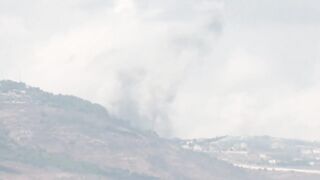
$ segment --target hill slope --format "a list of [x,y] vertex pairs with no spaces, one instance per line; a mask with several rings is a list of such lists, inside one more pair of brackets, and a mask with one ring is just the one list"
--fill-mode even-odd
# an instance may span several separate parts
[[247,172],[205,154],[183,149],[174,141],[160,138],[155,133],[139,131],[112,117],[108,113],[102,106],[71,96],[56,95],[44,92],[37,88],[30,87],[24,84],[11,81],[0,81],[0,179],[121,179],[238,179],[251,179]]

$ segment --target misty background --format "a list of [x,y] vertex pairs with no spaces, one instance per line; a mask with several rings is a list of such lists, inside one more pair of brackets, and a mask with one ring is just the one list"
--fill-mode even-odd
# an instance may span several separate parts
[[0,0],[0,79],[10,79],[25,82],[51,92],[75,95],[104,105],[110,113],[140,128],[154,130],[163,136],[189,138],[208,137],[223,135],[266,135],[313,140],[320,138],[320,54],[320,2],[316,0],[186,0],[75,0]]

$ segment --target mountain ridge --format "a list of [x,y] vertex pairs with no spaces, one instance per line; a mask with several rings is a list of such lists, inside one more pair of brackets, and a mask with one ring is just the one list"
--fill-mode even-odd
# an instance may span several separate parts
[[[299,161],[300,165],[307,166],[304,162],[308,162],[309,166],[318,167],[318,161],[311,164],[310,158],[319,157],[313,155],[316,149],[307,149],[317,147],[319,144],[297,140],[290,140],[265,136],[253,137],[245,137],[227,136],[205,139],[194,139],[190,140],[162,138],[152,131],[144,131],[134,128],[125,121],[112,117],[104,107],[76,97],[49,93],[20,82],[8,81],[0,81],[0,179],[114,179],[203,179],[226,180],[251,180],[255,179],[268,180],[297,180],[303,178],[307,180],[318,180],[320,175],[304,173],[314,171],[291,171],[296,169],[285,171],[277,166],[279,156],[291,164],[296,162],[289,160],[295,157],[304,157],[306,161]],[[270,166],[263,166],[266,162]],[[265,170],[271,167],[270,171]],[[260,156],[263,152],[265,156]]]

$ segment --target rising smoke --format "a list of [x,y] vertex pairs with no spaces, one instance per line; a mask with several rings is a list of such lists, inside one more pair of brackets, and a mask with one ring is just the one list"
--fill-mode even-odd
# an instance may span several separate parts
[[317,109],[319,100],[319,57],[320,27],[316,9],[318,1],[312,0],[305,1],[302,6],[299,0],[263,1],[210,0],[52,0],[34,0],[22,2],[18,0],[0,0],[0,78],[20,80],[52,92],[76,95],[104,105],[114,115],[139,128],[156,130],[160,134],[166,136],[195,137],[208,137],[227,134],[238,135],[269,135],[309,139],[320,138],[318,130],[320,125],[317,119],[320,115]]

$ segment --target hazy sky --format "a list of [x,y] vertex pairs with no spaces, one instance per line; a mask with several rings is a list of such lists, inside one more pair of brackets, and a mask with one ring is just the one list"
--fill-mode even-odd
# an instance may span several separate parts
[[320,138],[320,0],[154,0],[0,0],[0,79],[11,79],[25,82],[51,92],[76,95],[104,105],[111,113],[140,127],[153,129],[166,136],[193,137],[209,137],[221,135],[267,135],[315,140]]

